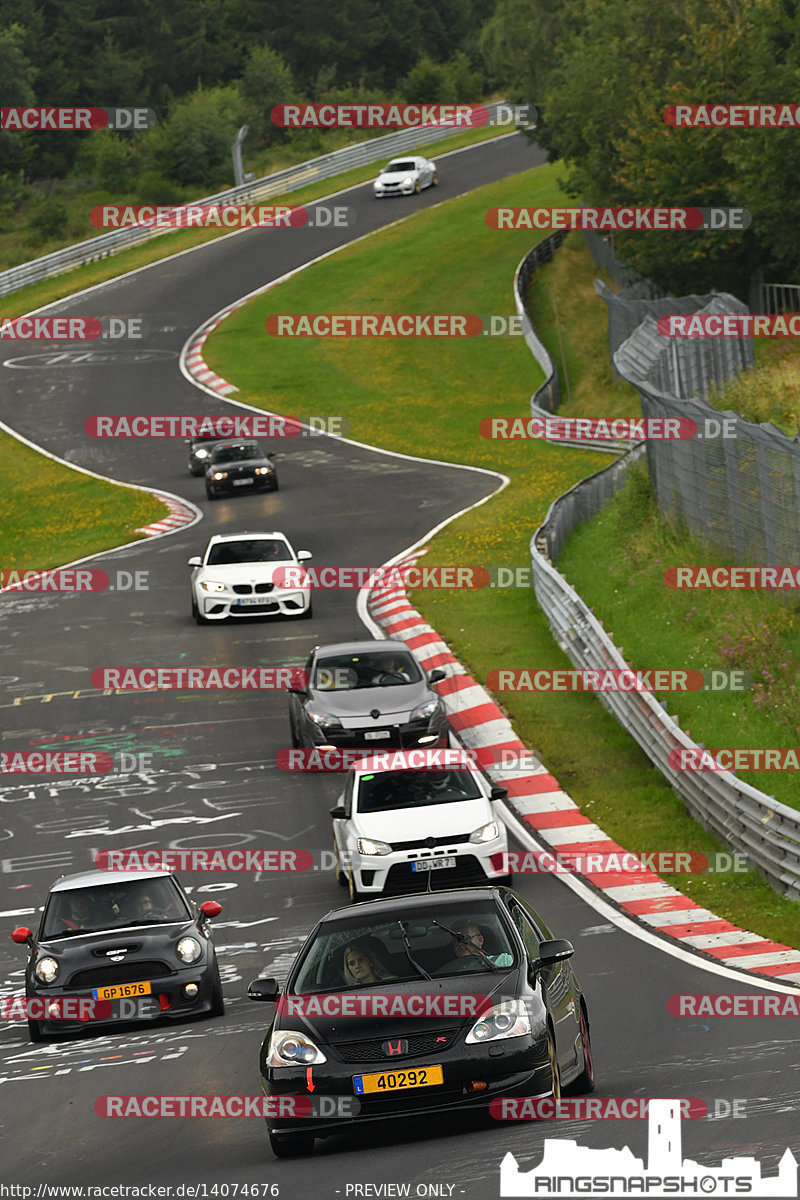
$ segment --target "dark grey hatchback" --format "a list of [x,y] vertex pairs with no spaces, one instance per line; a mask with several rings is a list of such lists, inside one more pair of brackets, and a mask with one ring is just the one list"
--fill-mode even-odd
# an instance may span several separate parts
[[[94,871],[60,878],[51,888],[36,936],[27,926],[13,929],[12,940],[29,946],[30,953],[25,975],[28,1009],[37,1008],[37,1015],[28,1017],[30,1041],[40,1041],[42,1037],[121,1021],[162,1018],[181,1019],[196,1014],[223,1015],[224,1004],[215,951],[208,922],[222,911],[218,901],[205,901],[198,910],[169,871]],[[76,1005],[64,1006],[64,1000],[92,1000],[73,1021]]]

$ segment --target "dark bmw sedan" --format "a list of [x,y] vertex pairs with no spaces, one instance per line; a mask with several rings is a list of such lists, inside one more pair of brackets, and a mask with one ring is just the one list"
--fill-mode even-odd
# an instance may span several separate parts
[[[222,911],[217,901],[205,901],[198,910],[170,872],[120,871],[89,871],[59,879],[50,890],[37,934],[22,926],[12,932],[13,941],[28,945],[30,953],[26,970],[26,998],[52,1019],[28,1018],[30,1041],[40,1041],[42,1037],[120,1021],[161,1018],[182,1019],[194,1014],[223,1015],[224,1003],[216,957],[208,921]],[[75,1015],[75,1004],[62,1011],[64,999],[95,1001],[79,1010],[85,1014],[83,1022],[63,1018]]]
[[282,992],[276,979],[258,978],[247,988],[250,999],[275,1001],[276,1011],[259,1053],[262,1087],[269,1099],[267,1123],[272,1149],[279,1158],[312,1151],[314,1138],[344,1132],[356,1123],[407,1117],[430,1117],[467,1108],[487,1108],[507,1097],[547,1097],[595,1090],[586,1000],[569,960],[574,951],[569,941],[555,940],[539,915],[512,889],[486,887],[380,900],[330,912],[313,930],[292,967]]
[[444,672],[435,669],[429,677],[403,643],[389,639],[324,645],[316,647],[305,664],[309,686],[304,690],[289,689],[289,711],[292,746],[297,747],[346,748],[390,748],[441,747],[449,745],[449,725],[442,701],[430,685],[445,678]]
[[256,440],[242,441],[221,441],[213,444],[205,465],[206,492],[208,499],[216,499],[223,495],[231,495],[240,491],[278,491],[278,476],[273,462],[274,454],[264,452]]

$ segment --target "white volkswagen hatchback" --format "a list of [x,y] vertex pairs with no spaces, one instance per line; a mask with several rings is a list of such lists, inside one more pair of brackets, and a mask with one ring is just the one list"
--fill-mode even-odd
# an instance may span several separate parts
[[[192,566],[191,591],[192,614],[197,625],[230,618],[272,615],[310,618],[313,613],[310,588],[286,586],[283,579],[287,567],[296,567],[313,556],[307,549],[295,552],[284,533],[274,532],[247,532],[211,536],[203,555],[190,558],[188,562]],[[293,575],[300,578],[296,570]]]
[[506,798],[506,790],[492,785],[480,770],[465,766],[443,769],[415,769],[406,765],[394,770],[396,763],[417,761],[420,751],[390,753],[392,769],[386,769],[387,755],[364,758],[349,772],[336,808],[331,809],[338,883],[348,887],[351,901],[381,895],[396,895],[445,888],[510,883],[506,860],[507,840],[505,826],[495,811],[496,802]]

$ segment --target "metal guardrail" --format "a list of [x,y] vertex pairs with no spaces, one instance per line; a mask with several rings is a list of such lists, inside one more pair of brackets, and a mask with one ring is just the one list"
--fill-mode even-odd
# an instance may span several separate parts
[[[682,799],[692,816],[755,866],[776,889],[800,901],[800,813],[742,781],[729,771],[680,770],[670,765],[669,754],[674,749],[700,750],[651,692],[597,692],[597,697],[636,741]],[[577,526],[595,514],[622,486],[629,467],[646,453],[646,442],[603,470],[582,481],[554,501],[543,522],[530,539],[530,548],[535,594],[559,645],[577,668],[629,669],[621,651],[554,565],[568,536]],[[527,318],[517,282],[525,277],[525,257],[515,273],[514,292],[518,310],[529,327],[525,340],[541,363],[532,341],[546,355]]]
[[[452,126],[424,127],[404,129],[323,155],[237,187],[182,205],[173,206],[175,212],[200,205],[246,203],[266,200],[272,196],[292,191],[351,169],[394,156],[417,145],[433,143],[455,135],[460,130]],[[62,273],[74,267],[105,258],[131,246],[174,231],[169,228],[151,228],[144,226],[134,226],[124,229],[114,230],[43,256],[0,273],[0,297],[23,287]],[[492,118],[503,101],[486,106]]]

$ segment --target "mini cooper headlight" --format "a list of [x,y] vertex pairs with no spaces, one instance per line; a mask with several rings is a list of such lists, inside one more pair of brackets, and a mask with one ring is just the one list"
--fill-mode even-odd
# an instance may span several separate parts
[[499,829],[496,822],[491,822],[471,832],[469,839],[470,843],[484,844],[496,840],[499,836]]
[[48,984],[53,982],[59,973],[59,964],[53,957],[43,957],[37,961],[34,971],[35,976],[42,982]]
[[312,1066],[327,1061],[326,1056],[304,1033],[288,1030],[280,1030],[272,1033],[267,1054],[267,1065],[272,1067],[291,1066]]
[[366,855],[379,856],[388,854],[392,852],[392,846],[382,841],[368,838],[359,838],[357,842],[357,847],[359,852]]
[[224,591],[226,586],[223,582],[209,580],[205,580],[200,583],[201,588],[206,591],[218,593]]
[[494,1006],[475,1023],[466,1037],[466,1042],[474,1044],[530,1034],[531,1030],[530,1018],[524,1002],[520,999],[500,1003]]
[[180,939],[176,946],[176,951],[177,955],[182,962],[189,964],[194,962],[201,956],[201,944],[193,937],[187,936]]
[[339,718],[334,715],[317,710],[312,707],[307,707],[305,711],[309,720],[322,728],[326,728],[341,727],[341,722]]
[[439,700],[435,698],[423,703],[413,710],[410,715],[410,720],[417,720],[429,718],[436,712],[439,707]]

